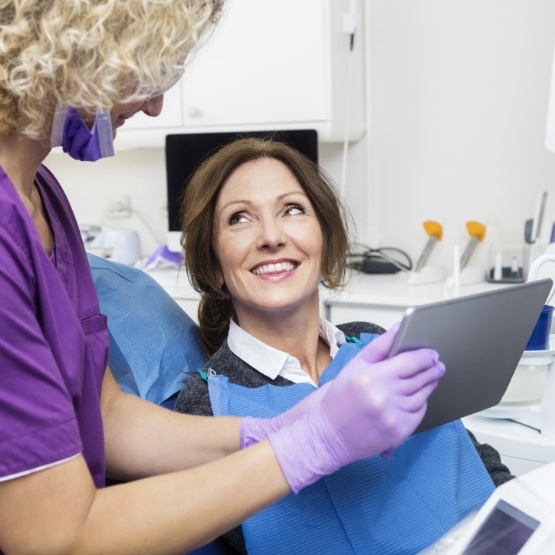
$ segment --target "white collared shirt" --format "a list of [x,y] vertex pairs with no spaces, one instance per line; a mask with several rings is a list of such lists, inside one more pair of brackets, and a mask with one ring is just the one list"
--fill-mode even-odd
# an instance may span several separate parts
[[[227,340],[230,349],[234,354],[261,373],[273,380],[280,376],[295,383],[307,383],[317,386],[312,379],[301,367],[299,360],[287,353],[274,348],[257,339],[241,328],[232,319]],[[330,357],[334,358],[341,344],[346,343],[345,334],[325,319],[320,318],[319,325],[319,335],[330,347]]]

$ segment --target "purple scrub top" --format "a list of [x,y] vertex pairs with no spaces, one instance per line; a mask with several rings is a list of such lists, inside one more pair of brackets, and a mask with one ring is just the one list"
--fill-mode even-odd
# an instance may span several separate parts
[[83,453],[96,486],[103,487],[105,480],[104,440],[100,408],[100,391],[108,356],[108,337],[106,316],[100,314],[98,300],[77,223],[67,199],[59,184],[47,169],[41,166],[35,180],[54,234],[55,248],[50,256],[45,252],[29,214],[4,171],[0,167],[0,480],[21,475]]

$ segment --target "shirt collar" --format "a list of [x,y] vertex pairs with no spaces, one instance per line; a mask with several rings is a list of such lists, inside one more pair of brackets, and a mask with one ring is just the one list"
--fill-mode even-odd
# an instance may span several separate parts
[[[230,350],[237,356],[255,369],[274,381],[279,375],[295,382],[304,381],[303,376],[308,377],[308,381],[312,383],[307,374],[302,371],[298,360],[287,353],[274,348],[255,338],[244,330],[232,320],[230,326],[227,340]],[[334,358],[341,344],[346,343],[345,335],[340,330],[325,319],[320,318],[319,325],[319,335],[330,347],[330,356]]]

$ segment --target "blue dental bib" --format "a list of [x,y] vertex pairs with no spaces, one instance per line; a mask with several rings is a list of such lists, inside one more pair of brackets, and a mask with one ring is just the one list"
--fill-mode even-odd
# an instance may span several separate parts
[[[466,430],[459,420],[446,425],[411,436],[386,460],[378,456],[352,464],[306,488],[296,495],[292,494],[244,522],[242,526],[248,552],[252,555],[288,555],[295,553],[410,555],[417,553],[437,540],[469,513],[479,507],[494,490],[494,486]],[[212,375],[207,378],[213,415],[272,417],[290,408],[313,391],[314,387],[308,384],[297,384],[281,387],[270,385],[257,388],[247,388],[230,383],[225,376]],[[342,345],[335,358],[321,376],[320,386],[334,378],[362,346],[347,343]],[[369,334],[361,334],[362,343],[366,344],[376,336]]]

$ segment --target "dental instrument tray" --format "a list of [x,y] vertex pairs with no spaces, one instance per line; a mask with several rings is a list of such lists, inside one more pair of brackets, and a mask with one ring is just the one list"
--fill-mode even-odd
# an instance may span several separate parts
[[437,351],[446,368],[446,372],[429,398],[426,414],[415,433],[429,429],[497,405],[501,400],[511,380],[554,282],[549,278],[521,284],[512,285],[489,291],[409,308],[405,314],[389,355],[393,356],[398,353],[427,346]]

